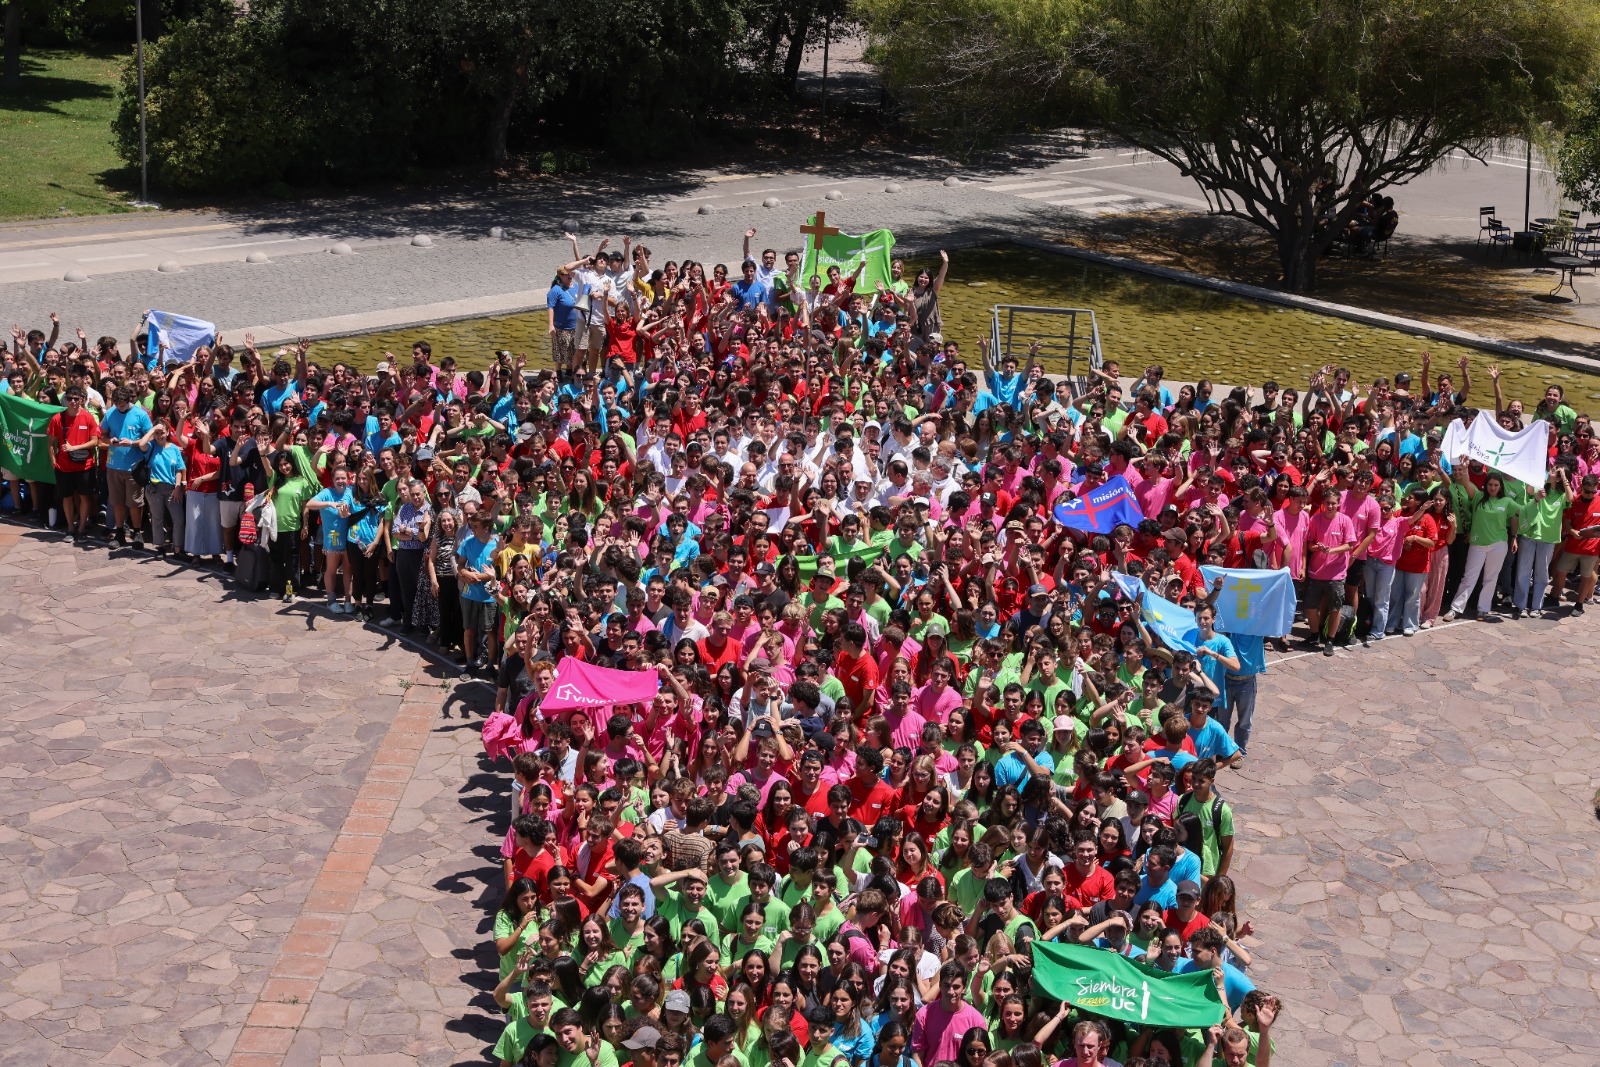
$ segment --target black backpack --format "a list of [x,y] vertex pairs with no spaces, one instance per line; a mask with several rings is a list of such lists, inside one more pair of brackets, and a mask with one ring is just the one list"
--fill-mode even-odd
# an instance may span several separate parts
[[[1175,825],[1181,829],[1183,834],[1183,845],[1198,855],[1203,847],[1204,838],[1201,817],[1197,812],[1184,810],[1194,794],[1190,792],[1180,795],[1176,808]],[[1214,788],[1210,811],[1210,819],[1214,837],[1220,838],[1223,800]]]

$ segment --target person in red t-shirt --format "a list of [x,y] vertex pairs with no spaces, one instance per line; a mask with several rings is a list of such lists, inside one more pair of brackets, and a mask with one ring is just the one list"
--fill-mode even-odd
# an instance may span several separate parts
[[870,828],[885,814],[890,813],[895,790],[881,779],[883,758],[880,750],[865,746],[856,752],[855,773],[847,784],[852,798],[850,816]]
[[1419,627],[1420,603],[1432,557],[1439,536],[1438,523],[1422,507],[1429,498],[1427,491],[1418,485],[1402,501],[1402,514],[1411,521],[1402,530],[1402,552],[1396,563],[1396,573],[1392,588],[1389,621],[1391,628],[1398,625],[1405,636],[1412,636]]
[[1099,846],[1094,835],[1084,832],[1075,839],[1072,863],[1064,869],[1064,897],[1069,908],[1087,909],[1099,901],[1111,899],[1115,893],[1114,879],[1108,871],[1099,864]]
[[86,393],[80,386],[69,386],[64,395],[65,409],[51,417],[47,427],[47,440],[56,475],[57,492],[72,542],[77,543],[87,536],[89,519],[94,510],[94,499],[97,489],[95,475],[100,437],[98,420],[84,408]]
[[877,663],[865,650],[866,630],[859,622],[850,622],[843,627],[839,641],[840,650],[836,657],[833,672],[845,689],[850,715],[858,720],[872,708],[880,680]]
[[1165,909],[1164,918],[1166,928],[1178,932],[1186,943],[1193,932],[1210,926],[1210,919],[1204,914],[1200,912],[1198,907],[1201,891],[1199,884],[1191,879],[1179,882],[1176,888],[1177,907]]
[[1558,590],[1572,570],[1577,569],[1580,577],[1577,598],[1573,606],[1573,614],[1583,614],[1585,603],[1595,592],[1597,573],[1597,560],[1600,556],[1600,494],[1600,477],[1589,473],[1580,480],[1577,495],[1563,513],[1563,546],[1555,567],[1558,577]]

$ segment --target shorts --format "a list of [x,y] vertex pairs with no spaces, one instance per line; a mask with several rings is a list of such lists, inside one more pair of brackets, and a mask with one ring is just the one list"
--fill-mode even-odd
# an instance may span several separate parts
[[239,526],[244,505],[243,501],[218,500],[220,524],[224,529],[233,529]]
[[472,600],[462,597],[460,603],[463,629],[476,631],[486,636],[495,632],[497,612],[497,605],[492,601],[482,601]]
[[574,360],[576,348],[575,330],[558,330],[551,335],[553,361],[558,371],[570,368]]
[[1364,579],[1365,559],[1352,559],[1349,563],[1344,583],[1347,588],[1361,588]]
[[1322,611],[1324,598],[1328,600],[1328,612],[1336,611],[1344,605],[1345,579],[1307,579],[1305,607],[1307,611]]
[[606,332],[604,324],[592,324],[585,318],[580,318],[576,331],[576,349],[603,349],[606,341]]
[[57,493],[59,497],[81,496],[96,496],[98,479],[96,469],[92,469],[85,471],[56,470],[56,479]]
[[113,507],[123,507],[141,510],[145,505],[145,487],[134,482],[130,471],[114,469],[106,469],[108,503]]
[[16,473],[6,468],[0,467],[0,479],[11,482],[19,482],[24,480]]
[[1557,573],[1564,576],[1576,569],[1581,577],[1586,578],[1594,576],[1600,556],[1590,555],[1579,555],[1563,550],[1556,564]]

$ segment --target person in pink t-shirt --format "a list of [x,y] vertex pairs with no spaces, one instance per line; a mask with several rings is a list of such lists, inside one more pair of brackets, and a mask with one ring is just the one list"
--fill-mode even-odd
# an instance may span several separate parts
[[1310,641],[1314,646],[1320,637],[1324,656],[1333,656],[1332,636],[1337,630],[1343,616],[1341,609],[1345,601],[1345,581],[1352,553],[1362,541],[1349,517],[1340,510],[1340,492],[1332,487],[1321,490],[1321,507],[1311,518],[1306,535],[1307,560],[1306,613]]
[[956,1060],[962,1037],[971,1028],[989,1026],[983,1014],[965,1000],[968,973],[960,962],[952,960],[942,966],[939,973],[941,995],[938,1000],[923,1006],[916,1014],[910,1048],[922,1064],[931,1065],[939,1062]]

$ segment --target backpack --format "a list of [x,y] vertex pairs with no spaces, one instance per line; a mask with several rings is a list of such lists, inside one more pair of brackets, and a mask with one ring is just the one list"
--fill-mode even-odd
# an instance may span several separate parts
[[[1184,837],[1182,842],[1186,847],[1198,855],[1203,847],[1204,838],[1201,817],[1198,813],[1184,810],[1192,797],[1192,791],[1181,795],[1176,806],[1175,824],[1182,829]],[[1219,794],[1214,789],[1210,810],[1210,818],[1214,838],[1220,837],[1223,801]]]
[[241,511],[238,532],[238,540],[241,545],[251,545],[257,543],[258,539],[257,520],[255,514],[248,509],[248,505],[252,502],[255,494],[252,486],[247,482],[244,487],[243,498],[245,509]]

